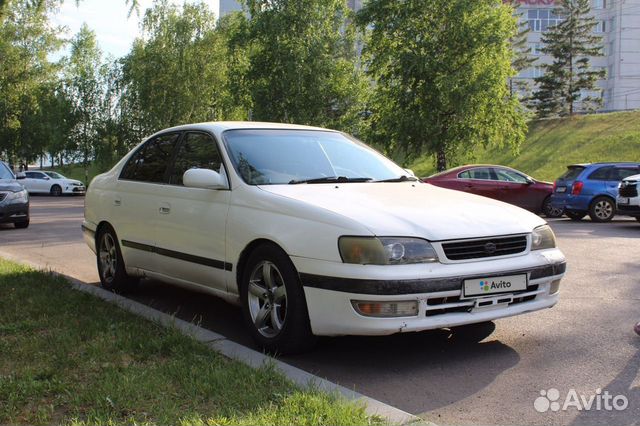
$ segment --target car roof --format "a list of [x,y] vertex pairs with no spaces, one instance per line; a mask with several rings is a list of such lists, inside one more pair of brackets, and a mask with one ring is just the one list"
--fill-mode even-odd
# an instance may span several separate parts
[[608,165],[612,166],[621,165],[639,165],[640,163],[636,162],[596,162],[594,163],[581,163],[571,164],[567,166],[568,168],[573,167],[588,167]]
[[173,131],[177,131],[198,130],[210,132],[218,136],[228,130],[251,129],[279,129],[300,130],[329,131],[336,132],[338,131],[317,127],[284,123],[263,122],[245,121],[220,121],[216,122],[205,122],[182,125],[164,129],[156,133],[157,134]]

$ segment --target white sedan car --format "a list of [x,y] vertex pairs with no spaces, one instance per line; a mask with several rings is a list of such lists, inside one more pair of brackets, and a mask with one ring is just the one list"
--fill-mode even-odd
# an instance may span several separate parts
[[28,171],[24,172],[24,179],[19,180],[29,193],[52,194],[50,195],[59,196],[65,194],[84,194],[86,189],[83,183],[79,181],[67,178],[59,173],[51,171]]
[[383,335],[480,323],[552,307],[558,300],[560,281],[565,272],[565,258],[556,245],[554,234],[543,219],[520,208],[491,199],[424,184],[382,155],[341,132],[302,126],[265,123],[220,122],[189,125],[162,130],[136,147],[109,171],[96,177],[88,189],[83,227],[86,242],[96,254],[102,287],[122,292],[145,276],[207,292],[241,305],[248,328],[258,344],[268,351],[291,352],[307,349],[318,335]]

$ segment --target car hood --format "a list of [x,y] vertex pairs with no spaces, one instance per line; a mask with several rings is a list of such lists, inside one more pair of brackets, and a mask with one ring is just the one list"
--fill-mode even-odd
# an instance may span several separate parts
[[13,180],[10,180],[0,179],[0,191],[5,191],[18,192],[23,190],[24,189],[22,185],[17,182]]
[[627,181],[631,181],[633,182],[640,181],[640,174],[636,175],[629,176],[622,180]]
[[298,200],[349,218],[363,225],[375,235],[386,236],[418,236],[433,241],[525,233],[531,232],[535,227],[546,223],[543,219],[525,210],[512,205],[491,199],[462,192],[440,188],[433,185],[416,182],[397,183],[306,184],[294,185],[273,185],[259,186],[262,190],[281,196]]

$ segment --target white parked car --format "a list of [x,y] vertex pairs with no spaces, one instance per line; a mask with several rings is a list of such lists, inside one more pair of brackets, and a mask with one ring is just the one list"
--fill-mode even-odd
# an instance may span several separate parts
[[81,182],[77,180],[69,179],[59,173],[51,171],[24,171],[25,178],[21,179],[21,183],[29,193],[52,194],[50,195],[59,196],[65,194],[84,194],[86,191],[85,185]]
[[136,147],[110,170],[92,180],[85,203],[84,237],[96,255],[101,284],[105,289],[124,290],[144,276],[208,292],[240,305],[252,335],[261,346],[269,351],[289,352],[307,349],[318,335],[380,335],[474,324],[551,307],[558,301],[559,283],[565,272],[565,258],[557,247],[552,229],[540,217],[507,203],[421,183],[387,158],[343,133],[312,127],[263,123],[221,122],[181,126],[159,132]]
[[638,185],[640,182],[640,174],[636,175],[630,176],[622,180],[619,184],[618,195],[616,201],[618,214],[623,215],[631,216],[636,218],[636,220],[640,221],[640,195],[638,191]]

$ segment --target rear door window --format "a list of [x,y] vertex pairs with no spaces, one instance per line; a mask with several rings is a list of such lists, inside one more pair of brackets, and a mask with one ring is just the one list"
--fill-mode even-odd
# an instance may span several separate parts
[[120,178],[123,179],[154,183],[161,183],[165,182],[165,174],[173,156],[180,133],[173,133],[158,136],[144,144],[129,160],[123,169]]
[[606,167],[601,167],[592,172],[588,177],[589,180],[604,181],[605,181],[610,179],[610,175],[615,172],[615,168],[611,166],[604,166]]
[[457,176],[461,179],[466,179],[487,180],[496,180],[495,176],[491,172],[490,168],[475,168],[462,172]]

